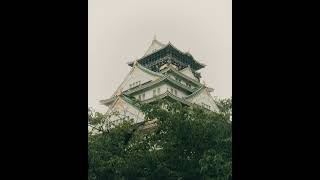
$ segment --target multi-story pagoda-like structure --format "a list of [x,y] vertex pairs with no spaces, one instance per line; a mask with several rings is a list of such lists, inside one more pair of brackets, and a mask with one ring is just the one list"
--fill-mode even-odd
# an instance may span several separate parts
[[144,103],[149,103],[164,98],[168,98],[182,103],[188,106],[199,105],[208,110],[214,111],[218,111],[218,108],[213,98],[210,93],[214,90],[199,82],[202,75],[197,71],[205,67],[205,65],[199,62],[188,52],[183,52],[174,47],[170,42],[167,44],[163,44],[154,38],[150,46],[143,57],[127,64],[132,67],[131,70],[117,89],[115,93],[108,99],[100,101],[103,104],[109,107],[109,112],[117,111],[120,114],[128,118],[134,119],[136,123],[144,121],[144,115],[134,104],[130,97],[134,97]]

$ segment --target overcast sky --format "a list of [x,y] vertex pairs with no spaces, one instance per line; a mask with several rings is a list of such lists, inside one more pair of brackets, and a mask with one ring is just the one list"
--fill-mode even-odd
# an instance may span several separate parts
[[105,112],[107,108],[99,104],[99,100],[109,98],[114,92],[123,80],[130,70],[130,68],[126,63],[135,59],[143,56],[155,34],[159,41],[166,44],[170,41],[175,47],[183,51],[189,51],[197,61],[208,65],[199,71],[202,75],[202,83],[204,79],[207,85],[215,89],[213,96],[224,97],[230,97],[232,94],[232,0],[89,0],[88,19],[88,43],[88,67],[89,74],[88,81],[88,105],[101,112]]

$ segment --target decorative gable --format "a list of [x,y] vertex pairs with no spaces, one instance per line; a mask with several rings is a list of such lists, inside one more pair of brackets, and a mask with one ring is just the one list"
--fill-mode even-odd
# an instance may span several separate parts
[[116,123],[121,119],[127,119],[125,120],[134,119],[135,121],[135,123],[141,122],[144,120],[144,116],[142,112],[137,108],[133,105],[131,104],[122,97],[118,97],[117,99],[107,113],[116,112],[120,114],[120,116],[112,116],[110,120]]
[[185,75],[191,78],[191,79],[198,80],[194,75],[190,67],[188,65],[188,67],[181,70],[180,72]]
[[[122,83],[118,88],[116,92],[120,91],[118,90],[125,91],[134,87],[140,86],[141,85],[147,82],[153,81],[163,76],[161,75],[151,71],[145,68],[140,65],[135,65],[131,70]],[[116,93],[113,95],[114,96]]]
[[199,89],[199,91],[195,92],[188,97],[185,98],[190,102],[197,104],[212,111],[219,111],[219,110],[214,100],[206,87],[202,87],[204,88]]
[[154,52],[164,47],[165,47],[165,45],[155,39],[154,39],[148,49],[144,55],[145,56],[146,56],[153,53]]

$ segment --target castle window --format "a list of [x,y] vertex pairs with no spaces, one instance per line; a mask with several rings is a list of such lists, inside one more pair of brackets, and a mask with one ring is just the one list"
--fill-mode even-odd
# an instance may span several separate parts
[[139,94],[138,99],[141,100],[141,95],[140,96]]
[[145,93],[143,93],[142,96],[142,100],[146,99],[145,98]]
[[171,88],[171,92],[173,95],[173,88]]
[[174,90],[175,95],[177,96],[177,90]]
[[160,88],[158,88],[157,91],[158,94],[160,94]]
[[140,85],[141,83],[141,81],[137,81],[139,82],[135,82],[129,85],[131,89],[132,88],[133,88]]

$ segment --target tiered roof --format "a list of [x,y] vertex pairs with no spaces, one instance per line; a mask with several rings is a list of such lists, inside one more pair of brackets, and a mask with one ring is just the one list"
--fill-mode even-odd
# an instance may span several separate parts
[[[169,65],[167,68],[159,72],[155,72],[148,69],[144,67],[138,63],[136,63],[133,68],[138,68],[149,74],[154,75],[159,77],[159,78],[153,81],[149,81],[139,86],[134,87],[129,89],[122,92],[125,95],[131,95],[137,93],[137,92],[152,88],[155,86],[159,85],[161,83],[167,83],[173,85],[183,91],[184,91],[189,94],[189,93],[192,94],[197,91],[203,86],[201,83],[189,77],[175,69],[174,67]],[[171,72],[173,73],[194,85],[194,89],[172,78],[166,73]],[[115,100],[116,100],[116,93],[114,93],[114,94],[111,98],[104,100],[100,101],[102,104],[109,105]]]
[[[153,64],[154,65],[158,63],[156,62],[164,59],[162,58],[169,57],[171,61],[173,61],[178,64],[183,68],[190,66],[194,72],[195,71],[196,71],[206,66],[194,59],[192,55],[188,52],[183,52],[178,49],[175,47],[169,42],[168,44],[164,44],[155,39],[154,39],[146,52],[143,57],[137,60],[140,64],[151,69]],[[129,61],[128,65],[132,67],[134,63]]]
[[166,68],[160,71],[162,73],[166,73],[171,72],[183,79],[188,81],[194,84],[195,85],[196,85],[200,86],[201,84],[200,82],[194,79],[193,79],[188,76],[184,74],[180,71],[179,71],[174,67],[171,65],[169,65],[168,68]]
[[[178,101],[186,105],[190,105],[194,104],[194,98],[200,97],[201,99],[204,92],[206,97],[209,94],[214,90],[200,83],[199,76],[196,71],[206,66],[195,60],[189,52],[182,52],[173,46],[170,42],[166,45],[154,39],[149,47],[143,57],[128,64],[133,67],[125,79],[125,81],[121,84],[116,92],[111,98],[99,102],[108,106],[116,102],[119,97],[131,105],[134,105],[134,101],[129,98],[134,96],[141,92],[155,87],[162,83],[164,83],[172,85],[178,89],[188,94],[186,97],[178,97],[167,90],[166,92],[157,96],[141,101],[145,103],[156,101],[157,99],[168,98]],[[124,86],[125,82],[136,69],[139,69],[153,77],[138,86],[127,89],[122,92],[122,87]],[[180,83],[182,79],[185,83]]]

